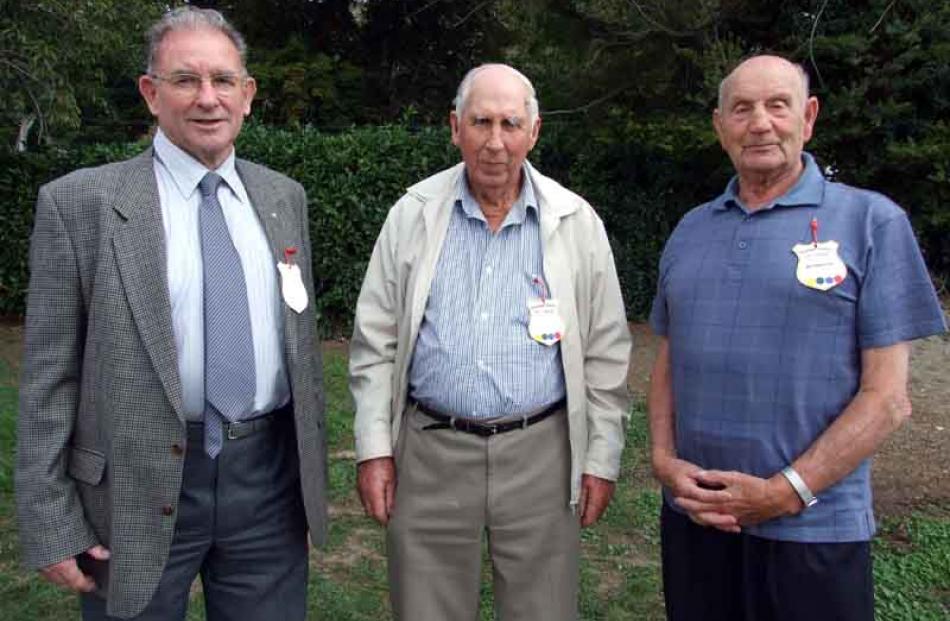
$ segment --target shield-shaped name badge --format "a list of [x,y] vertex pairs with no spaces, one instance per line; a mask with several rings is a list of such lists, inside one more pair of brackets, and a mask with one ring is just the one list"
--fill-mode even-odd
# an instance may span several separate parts
[[279,262],[277,267],[281,277],[281,287],[282,297],[289,307],[299,314],[308,307],[308,297],[305,286],[304,286],[300,269],[298,265]]
[[847,268],[838,253],[839,245],[837,241],[830,240],[822,242],[802,244],[796,244],[792,249],[798,259],[796,271],[796,277],[799,282],[810,288],[822,291],[826,291],[838,285],[847,278]]
[[558,311],[557,301],[549,298],[544,300],[538,299],[532,299],[528,301],[529,317],[529,323],[528,328],[530,337],[537,342],[546,346],[552,346],[561,340],[564,332],[564,323]]

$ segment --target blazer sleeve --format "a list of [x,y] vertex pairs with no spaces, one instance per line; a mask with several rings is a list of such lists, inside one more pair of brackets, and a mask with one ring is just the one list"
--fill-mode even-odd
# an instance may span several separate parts
[[398,337],[399,290],[399,278],[397,266],[398,205],[390,213],[375,244],[365,275],[356,307],[353,336],[350,343],[349,384],[355,407],[354,430],[357,462],[392,455],[392,411],[393,385]]
[[591,278],[590,320],[584,357],[584,373],[586,389],[588,428],[588,444],[583,473],[615,481],[620,475],[620,460],[625,441],[625,428],[629,418],[631,401],[627,385],[627,377],[632,346],[632,340],[628,327],[613,254],[603,226],[598,219],[595,239],[592,245],[594,249]]
[[33,568],[43,567],[69,558],[99,543],[85,517],[75,484],[68,474],[69,444],[78,410],[81,369],[86,322],[82,290],[76,252],[59,208],[47,185],[39,190],[29,258],[31,273],[28,293],[23,366],[21,379],[15,480],[17,513],[24,565]]

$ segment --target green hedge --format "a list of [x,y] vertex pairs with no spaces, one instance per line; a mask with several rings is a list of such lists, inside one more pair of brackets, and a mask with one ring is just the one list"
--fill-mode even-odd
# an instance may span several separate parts
[[[732,172],[705,118],[637,119],[619,112],[599,129],[591,132],[575,125],[546,124],[533,160],[541,170],[588,198],[603,218],[611,238],[629,316],[641,319],[648,311],[655,284],[657,258],[664,242],[677,221],[687,209],[719,193]],[[237,148],[241,156],[281,171],[302,182],[309,195],[319,313],[328,335],[347,334],[359,287],[374,241],[390,206],[410,184],[459,160],[445,128],[367,127],[330,135],[312,129],[288,130],[250,124],[242,134]],[[37,186],[73,169],[129,157],[145,147],[142,143],[82,147],[0,157],[0,215],[5,225],[0,231],[0,314],[22,313],[27,279],[27,247]],[[950,211],[945,207],[950,187],[940,149],[946,142],[946,126],[925,145],[891,144],[877,167],[861,166],[853,171],[836,164],[838,177],[887,192],[909,210],[931,268],[944,275],[950,271],[946,240],[950,231]],[[819,161],[835,161],[822,153],[836,154],[843,147],[832,138],[816,145]]]

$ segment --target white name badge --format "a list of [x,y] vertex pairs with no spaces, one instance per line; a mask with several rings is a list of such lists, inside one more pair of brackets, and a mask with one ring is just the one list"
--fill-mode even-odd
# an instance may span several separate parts
[[559,314],[557,301],[552,299],[532,299],[528,301],[529,317],[528,331],[531,338],[542,345],[551,346],[560,341],[564,332],[564,323]]
[[798,258],[796,277],[801,284],[817,290],[826,291],[838,285],[847,278],[847,267],[838,255],[839,242],[829,240],[817,243],[797,244],[792,249]]
[[281,290],[282,296],[286,304],[298,314],[307,308],[308,304],[308,298],[306,290],[303,283],[300,269],[298,265],[278,262],[277,267],[281,277]]

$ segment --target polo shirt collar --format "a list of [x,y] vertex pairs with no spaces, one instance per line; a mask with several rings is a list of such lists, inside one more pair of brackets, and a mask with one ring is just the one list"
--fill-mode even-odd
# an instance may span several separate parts
[[[796,183],[784,194],[776,199],[765,209],[770,209],[777,206],[787,207],[800,206],[821,206],[823,198],[825,179],[813,157],[810,153],[802,152],[803,171]],[[724,193],[720,196],[715,205],[715,209],[722,211],[734,206],[745,209],[738,195],[739,185],[738,174],[729,181]]]
[[[502,227],[512,224],[520,224],[524,222],[529,211],[533,211],[536,219],[539,216],[535,191],[527,168],[524,164],[522,168],[523,184],[518,197],[503,222]],[[485,221],[485,218],[477,201],[471,193],[467,179],[467,173],[459,176],[456,203],[461,205],[462,212],[469,218],[479,219]]]
[[[183,199],[189,200],[196,191],[201,180],[209,171],[207,167],[169,140],[162,130],[158,128],[153,143],[154,152],[157,158],[169,173],[174,185]],[[233,148],[226,159],[214,172],[221,176],[236,198],[242,202],[250,202],[236,169],[235,162],[235,152]]]

